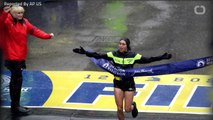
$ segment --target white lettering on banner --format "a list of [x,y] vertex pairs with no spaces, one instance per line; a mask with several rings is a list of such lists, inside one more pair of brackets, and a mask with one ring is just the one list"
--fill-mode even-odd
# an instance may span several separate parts
[[135,70],[134,73],[154,73],[153,70],[154,69],[146,69],[148,70],[144,69],[140,69],[142,70]]
[[[32,88],[32,87],[22,87],[21,90],[21,92],[28,92],[33,89]],[[3,88],[2,92],[5,93],[9,92],[10,91],[9,87],[4,87],[6,88]]]
[[207,59],[207,63],[205,64],[209,65],[213,64],[213,57],[211,57]]
[[114,66],[109,64],[110,63],[106,63],[102,65],[102,67],[116,75],[123,76],[125,76],[125,70],[124,69],[120,69],[115,67]]

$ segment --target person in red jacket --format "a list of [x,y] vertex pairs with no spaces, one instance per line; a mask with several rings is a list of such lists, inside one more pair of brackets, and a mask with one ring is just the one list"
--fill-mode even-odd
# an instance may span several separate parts
[[15,114],[19,114],[24,115],[28,114],[30,110],[28,108],[20,106],[20,98],[22,83],[22,70],[26,68],[25,59],[26,61],[27,49],[27,38],[28,34],[35,36],[42,39],[49,39],[53,37],[55,35],[52,33],[48,34],[32,25],[27,19],[23,17],[25,11],[23,7],[16,5],[15,5],[11,7],[7,6],[3,8],[4,9],[0,11],[0,32],[1,36],[0,47],[3,48],[3,54],[5,62],[5,66],[10,70],[11,74],[11,79],[9,85],[11,101],[11,112]]

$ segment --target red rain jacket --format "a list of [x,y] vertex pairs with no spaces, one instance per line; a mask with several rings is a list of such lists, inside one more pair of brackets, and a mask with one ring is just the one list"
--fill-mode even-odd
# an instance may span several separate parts
[[27,45],[27,35],[30,34],[39,38],[44,39],[50,39],[51,37],[51,35],[39,29],[34,26],[25,18],[23,18],[23,23],[19,22],[15,22],[11,14],[7,13],[3,11],[0,11],[0,48],[2,48],[3,49],[4,57],[5,60],[14,60],[19,61],[26,60],[27,50],[28,50]]

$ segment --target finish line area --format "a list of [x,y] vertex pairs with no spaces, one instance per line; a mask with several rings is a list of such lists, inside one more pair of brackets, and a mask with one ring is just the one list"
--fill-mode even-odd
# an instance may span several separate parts
[[[105,72],[85,71],[23,71],[23,83],[21,101],[22,105],[32,108],[32,115],[26,117],[33,117],[34,113],[40,113],[46,115],[52,112],[54,116],[57,113],[63,115],[67,113],[69,117],[75,113],[77,118],[87,116],[96,116],[115,119],[116,117],[116,107],[113,94],[113,76],[109,73]],[[209,116],[211,113],[211,87],[211,77],[206,75],[180,74],[172,74],[168,75],[135,77],[136,87],[137,88],[134,99],[136,101],[139,112],[139,117],[136,119],[140,119],[140,112],[142,118],[144,114],[160,114],[160,116],[169,115],[167,116],[183,115],[202,116]],[[9,112],[10,101],[8,85],[10,79],[10,75],[9,71],[5,71],[3,75],[2,84],[2,106],[6,109],[2,112]]]
[[[26,61],[27,71],[23,71],[23,80],[21,100],[21,105],[31,108],[31,113],[26,116],[13,116],[10,111],[9,83],[10,79],[10,72],[5,70],[1,80],[2,86],[0,120],[117,120],[116,107],[113,92],[113,75],[107,72],[98,72],[100,69],[90,61],[88,57],[76,54],[72,52],[74,48],[81,46],[87,50],[104,53],[117,50],[118,44],[120,37],[128,37],[131,41],[131,47],[133,52],[139,53],[146,57],[157,56],[167,52],[172,54],[172,59],[158,62],[135,66],[135,68],[140,67],[152,66],[184,61],[203,57],[212,56],[212,49],[209,50],[210,44],[212,40],[212,0],[195,0],[173,1],[162,0],[158,1],[152,0],[148,1],[144,0],[45,0],[37,0],[37,6],[26,7],[26,12],[25,17],[37,27],[49,33],[54,33],[54,38],[47,41],[43,41],[37,38],[30,36],[28,42],[28,53]],[[212,120],[212,113],[213,89],[211,85],[213,78],[207,75],[213,68],[202,68],[205,62],[199,61],[197,65],[200,69],[174,74],[135,77],[136,87],[136,92],[134,97],[139,113],[137,118],[133,118],[131,113],[125,113],[125,120]],[[191,64],[184,64],[186,65],[191,67]],[[183,67],[175,65],[179,68]],[[158,71],[162,72],[162,68]],[[20,0],[21,3],[25,0]],[[31,2],[31,0],[26,1]]]

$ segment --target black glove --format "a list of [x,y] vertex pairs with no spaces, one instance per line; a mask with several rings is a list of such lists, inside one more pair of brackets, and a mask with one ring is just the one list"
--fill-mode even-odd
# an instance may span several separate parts
[[168,53],[164,53],[161,57],[163,59],[169,59],[173,56],[172,55]]
[[73,49],[73,52],[81,54],[85,54],[86,52],[83,47],[80,46],[80,48],[77,48]]

